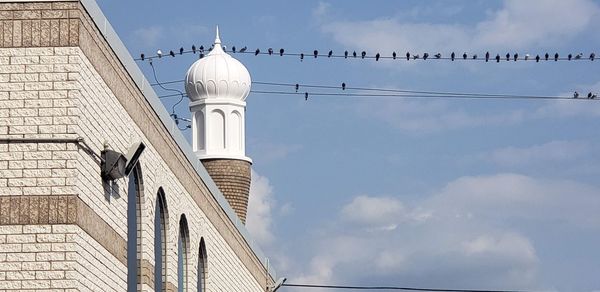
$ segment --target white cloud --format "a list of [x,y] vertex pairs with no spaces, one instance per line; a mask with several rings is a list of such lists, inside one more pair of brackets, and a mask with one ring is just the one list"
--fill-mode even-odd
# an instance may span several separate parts
[[591,149],[587,143],[579,141],[554,141],[543,144],[520,148],[516,147],[508,147],[495,150],[485,156],[484,159],[488,160],[497,164],[504,166],[519,166],[546,163],[567,162],[575,160],[587,154]]
[[554,46],[564,44],[579,34],[591,28],[594,23],[593,20],[600,15],[600,7],[591,0],[575,0],[571,1],[553,0],[533,0],[529,1],[505,0],[502,9],[489,13],[488,18],[473,25],[468,24],[412,22],[405,21],[399,17],[392,17],[361,21],[334,21],[323,23],[321,28],[324,33],[329,34],[340,44],[354,48],[384,51],[393,51],[399,48],[415,51],[431,50],[444,48],[458,51],[494,49],[505,48],[508,43],[511,49],[520,49],[535,46]]
[[249,196],[248,209],[246,223],[246,227],[253,238],[262,246],[267,246],[275,239],[272,230],[273,210],[275,206],[275,202],[273,193],[273,189],[268,179],[252,170],[251,177],[250,198]]
[[[334,227],[326,227],[316,241],[315,253],[306,267],[302,266],[293,278],[296,282],[317,283],[345,283],[375,280],[379,283],[399,283],[416,286],[430,285],[457,288],[473,287],[496,289],[519,289],[546,288],[538,280],[541,259],[536,246],[544,246],[545,240],[536,243],[530,238],[540,226],[566,226],[570,236],[580,230],[600,230],[600,215],[597,211],[600,207],[599,188],[566,180],[549,181],[511,173],[488,176],[462,177],[451,182],[433,195],[409,204],[404,203],[397,197],[358,196],[340,209],[339,214],[340,221],[334,222]],[[364,224],[377,226],[393,224],[398,227],[393,230],[374,229],[368,230],[363,229]],[[427,220],[415,221],[406,219],[409,214],[427,214]],[[534,230],[524,227],[533,222]]]

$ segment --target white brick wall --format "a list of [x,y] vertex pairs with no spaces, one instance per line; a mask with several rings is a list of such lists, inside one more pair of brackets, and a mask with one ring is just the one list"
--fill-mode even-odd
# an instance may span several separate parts
[[[195,287],[199,242],[204,238],[208,255],[207,291],[262,291],[259,284],[211,222],[206,217],[130,117],[79,48],[41,48],[37,49],[0,49],[0,137],[72,137],[83,136],[96,153],[100,153],[105,142],[115,151],[126,152],[131,143],[141,139],[148,147],[140,159],[144,185],[141,226],[142,234],[142,258],[154,264],[154,214],[157,192],[162,186],[166,196],[168,211],[167,273],[169,282],[177,284],[177,244],[179,217],[184,213],[188,220],[191,245],[189,257],[189,287]],[[77,226],[40,226],[2,226],[0,230],[0,289],[60,289],[79,291],[125,291],[127,268],[91,237]],[[94,158],[71,144],[0,144],[0,195],[47,195],[76,194],[121,236],[126,239],[127,179],[118,180],[112,191],[105,191],[100,176],[100,168]]]

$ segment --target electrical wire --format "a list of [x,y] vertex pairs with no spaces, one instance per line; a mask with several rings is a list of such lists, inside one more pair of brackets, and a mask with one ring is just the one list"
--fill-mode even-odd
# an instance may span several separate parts
[[179,128],[179,120],[184,120],[180,118],[179,119],[175,111],[176,106],[180,104],[183,100],[186,95],[181,91],[177,89],[169,88],[164,87],[162,83],[158,81],[158,80],[155,68],[152,61],[149,62],[149,63],[152,69],[154,79],[156,83],[153,84],[160,86],[159,87],[166,91],[177,92],[177,96],[180,96],[180,98],[172,107],[172,112],[170,116],[174,118],[176,124],[179,130],[184,131],[190,128],[190,126],[189,125],[183,128]]
[[[526,95],[504,94],[472,93],[451,92],[439,91],[425,91],[415,90],[393,89],[378,88],[356,87],[344,87],[344,91],[350,91],[385,92],[385,94],[359,93],[350,93],[316,92],[304,91],[300,92],[294,91],[290,92],[286,91],[260,90],[251,90],[252,93],[265,94],[292,95],[306,95],[308,93],[309,96],[328,96],[333,97],[337,96],[354,97],[391,97],[414,98],[443,98],[466,99],[535,99],[558,100],[591,100],[584,97],[579,98],[560,96]],[[303,84],[281,83],[254,81],[253,83],[258,85],[288,87],[295,88],[304,88],[331,89],[342,90],[341,86],[334,86]],[[175,80],[162,83],[169,84],[183,82],[183,80]],[[166,98],[180,95],[164,95],[159,98]],[[159,85],[157,84],[150,84],[153,86]]]
[[358,290],[392,290],[415,291],[445,292],[528,292],[523,290],[498,290],[458,289],[434,288],[425,288],[409,287],[387,286],[355,286],[333,285],[324,285],[302,284],[297,284],[285,283],[281,286],[301,288],[312,288],[335,289]]
[[[429,60],[473,61],[480,61],[492,63],[504,62],[527,61],[535,62],[566,61],[594,61],[596,56],[594,52],[588,56],[584,56],[579,54],[571,57],[560,57],[556,58],[552,54],[546,59],[544,54],[526,56],[521,54],[515,61],[515,55],[510,53],[508,58],[503,54],[490,55],[488,59],[482,54],[470,54],[465,58],[459,54],[455,54],[455,57],[428,55],[427,58],[419,54],[411,54],[408,59],[405,54],[400,53],[395,56],[389,55],[370,55],[366,54],[364,57],[360,54],[365,51],[359,51],[355,57],[351,52],[347,55],[333,54],[327,54],[317,53],[315,58],[314,51],[307,53],[280,53],[276,51],[270,53],[263,51],[257,53],[254,51],[247,51],[241,52],[238,50],[235,52],[230,50],[226,51],[236,54],[248,54],[265,56],[266,55],[292,57],[298,57],[302,59],[328,58],[359,59],[374,59],[376,60],[383,59],[404,61]],[[144,56],[143,58],[134,58],[135,61],[142,61],[167,58],[179,55],[194,53],[204,54],[211,50],[196,50],[185,50],[180,53],[175,51],[173,56],[163,54],[161,55]],[[499,61],[496,60],[496,55],[500,56]]]

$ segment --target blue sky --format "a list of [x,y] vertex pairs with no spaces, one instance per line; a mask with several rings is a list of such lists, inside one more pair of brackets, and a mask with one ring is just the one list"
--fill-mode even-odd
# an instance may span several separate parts
[[[251,94],[247,100],[247,153],[254,161],[253,185],[248,228],[271,257],[279,273],[291,282],[338,284],[374,284],[481,289],[526,289],[568,291],[600,291],[600,154],[600,102],[520,100],[475,100],[314,97],[305,102],[303,97]],[[362,50],[390,55],[392,51],[459,53],[499,54],[589,53],[599,48],[600,1],[583,0],[503,1],[103,1],[99,4],[133,56],[210,43],[214,40],[214,27],[219,24],[223,45],[265,49],[282,47],[291,52]],[[337,85],[425,90],[543,95],[569,95],[575,90],[584,93],[600,90],[600,62],[476,62],[392,61],[285,58],[236,54],[237,58],[249,68],[253,81]],[[181,80],[197,55],[186,55],[155,61],[160,81]],[[186,100],[176,109],[180,115],[189,116]],[[163,100],[168,109],[178,99]],[[143,62],[139,66],[149,75],[150,67]],[[253,84],[253,89],[275,89]],[[183,91],[182,83],[171,85]]]

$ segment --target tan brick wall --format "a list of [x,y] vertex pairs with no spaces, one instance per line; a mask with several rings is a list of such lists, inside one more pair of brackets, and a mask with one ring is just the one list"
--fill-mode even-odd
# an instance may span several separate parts
[[[167,277],[169,289],[174,289],[177,282],[176,256],[179,215],[186,214],[190,230],[190,287],[195,286],[198,246],[201,236],[205,240],[208,257],[208,286],[211,291],[264,291],[265,276],[261,266],[231,222],[183,155],[106,44],[89,18],[77,3],[41,3],[37,5],[0,3],[0,10],[2,29],[0,47],[11,47],[0,49],[0,137],[55,138],[83,136],[95,152],[99,153],[106,141],[113,150],[124,152],[133,141],[140,139],[149,146],[141,159],[144,186],[141,204],[141,259],[145,265],[142,274],[144,292],[152,290],[154,254],[154,208],[159,187],[164,188],[168,206],[167,262]],[[50,287],[75,291],[124,291],[126,277],[125,256],[127,189],[127,179],[118,180],[111,188],[103,185],[99,175],[99,162],[74,144],[63,143],[0,144],[0,225],[12,235],[21,235],[30,224],[50,228],[51,235],[57,227],[68,240],[69,251],[62,251],[65,257],[49,258],[35,269],[52,272],[64,267],[64,279],[50,279]],[[23,282],[37,279],[3,281],[17,264],[4,264],[7,257],[32,257],[23,248],[6,242],[8,234],[0,235],[0,292],[6,284],[19,285],[17,291],[38,283],[44,290],[48,282]],[[46,218],[43,199],[54,197],[77,198],[75,225],[46,225],[69,223],[69,204],[63,205],[56,201],[56,217],[51,212]],[[22,16],[28,14],[43,27],[44,16],[51,17],[50,28],[31,33],[31,47],[28,36],[24,38]],[[61,17],[78,18],[75,25],[61,26]],[[63,42],[64,30],[68,30],[69,42]],[[63,222],[60,210],[66,210],[67,221]],[[53,18],[59,19],[59,25],[52,29]],[[77,43],[78,47],[60,46]],[[34,254],[47,252],[35,249]],[[21,27],[21,40],[17,34]]]

